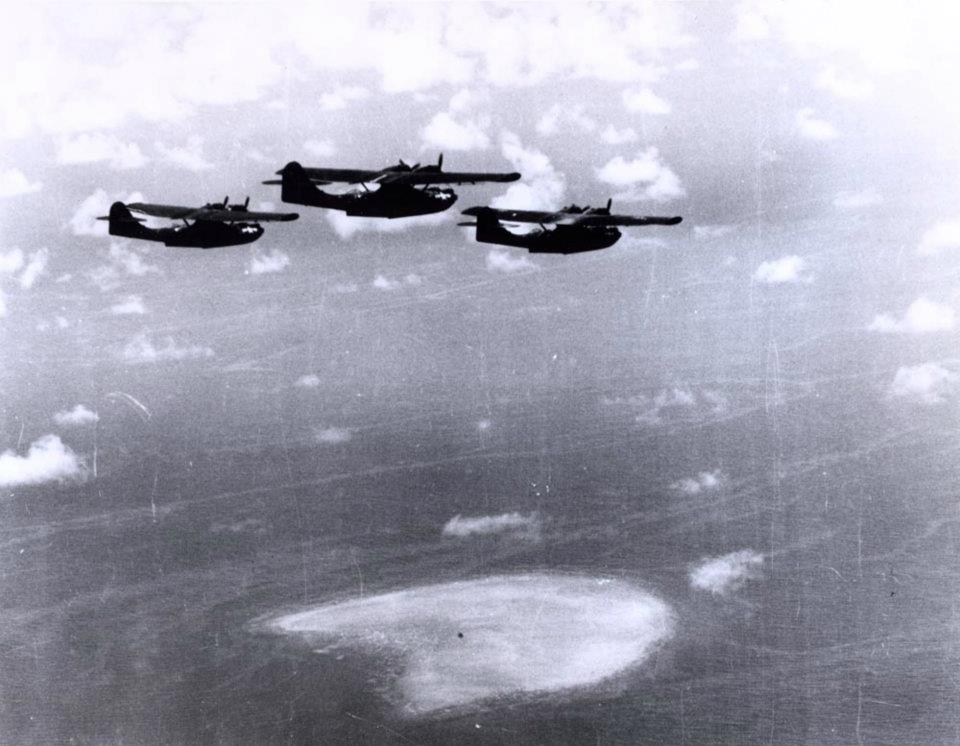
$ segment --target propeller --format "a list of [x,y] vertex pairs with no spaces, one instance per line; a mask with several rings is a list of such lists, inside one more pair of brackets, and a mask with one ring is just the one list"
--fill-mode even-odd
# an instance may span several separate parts
[[247,210],[249,205],[250,200],[250,196],[248,195],[245,200],[243,206],[244,210]]
[[606,214],[610,215],[610,211],[612,206],[612,197],[608,199],[606,207]]
[[225,196],[223,203],[223,208],[226,209],[228,205],[229,197],[227,196]]
[[437,167],[438,171],[442,170],[443,162],[443,153],[440,153],[438,158]]

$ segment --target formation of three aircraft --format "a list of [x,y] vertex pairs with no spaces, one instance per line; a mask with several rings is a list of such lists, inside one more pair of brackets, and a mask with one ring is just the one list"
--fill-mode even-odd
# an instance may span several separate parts
[[[438,213],[450,208],[458,197],[452,188],[435,185],[472,184],[483,182],[512,182],[522,178],[520,173],[444,172],[442,154],[437,163],[428,165],[399,163],[380,170],[306,168],[293,161],[276,173],[282,178],[262,182],[268,185],[280,185],[282,202],[344,211],[347,215],[390,219]],[[610,214],[612,199],[604,207],[593,208],[571,205],[555,212],[472,207],[462,212],[476,220],[458,225],[475,227],[477,241],[529,249],[531,253],[569,254],[608,248],[622,236],[618,227],[646,225],[676,225],[682,217],[647,217]],[[109,234],[159,242],[176,247],[211,248],[251,243],[264,234],[260,222],[297,220],[298,214],[248,210],[249,196],[242,205],[230,204],[228,197],[221,203],[209,203],[200,208],[166,205],[114,202],[108,215],[98,219],[109,221]],[[151,228],[132,213],[184,221],[182,226]],[[521,235],[508,230],[503,223],[539,224],[539,228]],[[360,186],[341,194],[327,193],[318,187],[336,183]]]

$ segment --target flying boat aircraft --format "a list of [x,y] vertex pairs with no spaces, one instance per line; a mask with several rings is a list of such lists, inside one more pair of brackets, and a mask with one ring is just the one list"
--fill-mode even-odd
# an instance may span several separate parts
[[[201,207],[190,207],[137,203],[125,204],[119,201],[112,204],[109,215],[97,219],[109,221],[109,231],[111,235],[161,242],[168,246],[206,249],[252,243],[261,237],[265,229],[258,223],[269,221],[292,221],[298,218],[298,213],[285,213],[254,211],[248,210],[249,196],[243,204],[229,204],[228,196],[222,203],[208,203]],[[143,225],[146,219],[137,217],[132,213],[183,221],[183,225],[159,228],[151,228]]]
[[[396,165],[377,170],[302,167],[298,162],[290,162],[277,173],[282,178],[262,182],[268,185],[281,185],[282,202],[341,210],[351,216],[398,218],[442,212],[452,206],[458,197],[452,188],[436,186],[442,184],[475,184],[485,182],[513,182],[520,178],[520,173],[444,172],[442,153],[436,164],[407,164],[402,160]],[[323,191],[317,187],[335,183],[360,186],[341,195]]]
[[[608,248],[617,242],[622,235],[617,227],[649,225],[676,225],[682,221],[682,217],[647,217],[610,214],[612,200],[608,200],[605,207],[594,208],[571,205],[557,211],[543,211],[500,209],[478,206],[464,210],[463,214],[476,218],[476,222],[462,222],[461,226],[476,227],[476,241],[525,248],[532,253],[571,254]],[[503,223],[530,223],[539,224],[539,229],[523,234],[515,233],[504,227]]]

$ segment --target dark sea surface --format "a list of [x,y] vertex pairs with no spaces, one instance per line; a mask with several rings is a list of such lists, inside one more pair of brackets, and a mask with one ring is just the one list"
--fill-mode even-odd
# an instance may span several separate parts
[[[421,283],[392,295],[326,293],[338,272],[376,266],[377,256],[320,248],[301,259],[306,268],[256,280],[225,273],[236,255],[163,256],[165,278],[152,277],[150,334],[211,346],[213,358],[130,366],[115,358],[129,334],[117,319],[98,317],[47,345],[10,342],[4,383],[22,394],[4,429],[15,445],[21,420],[35,438],[52,409],[87,400],[101,415],[96,428],[69,437],[97,474],[83,484],[21,488],[0,502],[0,742],[14,744],[367,743],[642,744],[887,744],[960,742],[960,443],[956,403],[930,408],[891,399],[886,390],[899,366],[950,355],[956,339],[898,341],[863,331],[875,311],[915,298],[917,285],[900,286],[894,251],[862,273],[872,236],[897,227],[791,226],[787,235],[763,238],[807,254],[828,227],[835,242],[815,255],[813,281],[784,287],[755,287],[748,279],[761,256],[751,247],[683,242],[668,247],[628,242],[605,255],[542,259],[539,273],[498,277],[476,270],[482,249],[383,244],[377,251],[419,251]],[[639,663],[598,684],[561,692],[522,692],[411,716],[397,687],[405,657],[352,646],[330,650],[266,629],[263,622],[286,612],[418,586],[532,572],[624,580],[662,599],[676,615],[673,634]],[[741,550],[763,555],[762,571],[726,594],[692,588],[690,572],[700,561]],[[497,516],[536,513],[540,532],[445,536],[442,528],[453,516]],[[718,487],[690,495],[675,488],[678,480],[715,470],[723,476]],[[127,392],[149,407],[149,418],[107,393]],[[326,427],[350,433],[341,443],[317,438]],[[321,380],[315,389],[292,384],[311,371]]]

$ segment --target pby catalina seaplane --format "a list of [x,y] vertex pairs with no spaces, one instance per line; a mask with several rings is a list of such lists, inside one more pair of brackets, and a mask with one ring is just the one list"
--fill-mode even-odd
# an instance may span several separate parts
[[[450,207],[458,197],[452,189],[432,186],[438,184],[474,184],[484,182],[513,182],[520,178],[520,173],[446,172],[442,170],[443,158],[442,153],[437,164],[422,165],[418,163],[411,166],[400,159],[399,164],[378,170],[319,168],[306,168],[295,162],[290,162],[277,173],[282,179],[263,181],[268,185],[282,185],[281,198],[282,202],[341,210],[351,216],[398,218],[442,212]],[[341,194],[334,194],[320,190],[318,186],[332,183],[359,184],[361,188]]]
[[[613,200],[608,200],[607,205],[601,208],[582,207],[571,205],[554,212],[471,207],[462,213],[476,218],[476,222],[463,222],[461,226],[476,227],[476,241],[525,248],[534,253],[571,254],[608,248],[617,242],[621,236],[617,226],[663,225],[676,225],[682,221],[682,217],[646,217],[609,214]],[[540,229],[524,234],[513,233],[503,226],[502,221],[510,223],[539,223]]]
[[[292,221],[298,218],[298,213],[257,212],[248,210],[249,200],[248,196],[243,205],[229,204],[229,198],[225,198],[223,203],[209,203],[201,207],[183,207],[179,206],[115,202],[111,207],[109,215],[97,219],[109,221],[109,233],[113,235],[162,242],[167,246],[205,249],[253,243],[265,232],[258,222],[267,221]],[[183,221],[184,225],[160,228],[150,228],[143,225],[145,219],[133,216],[133,212],[145,215]]]

